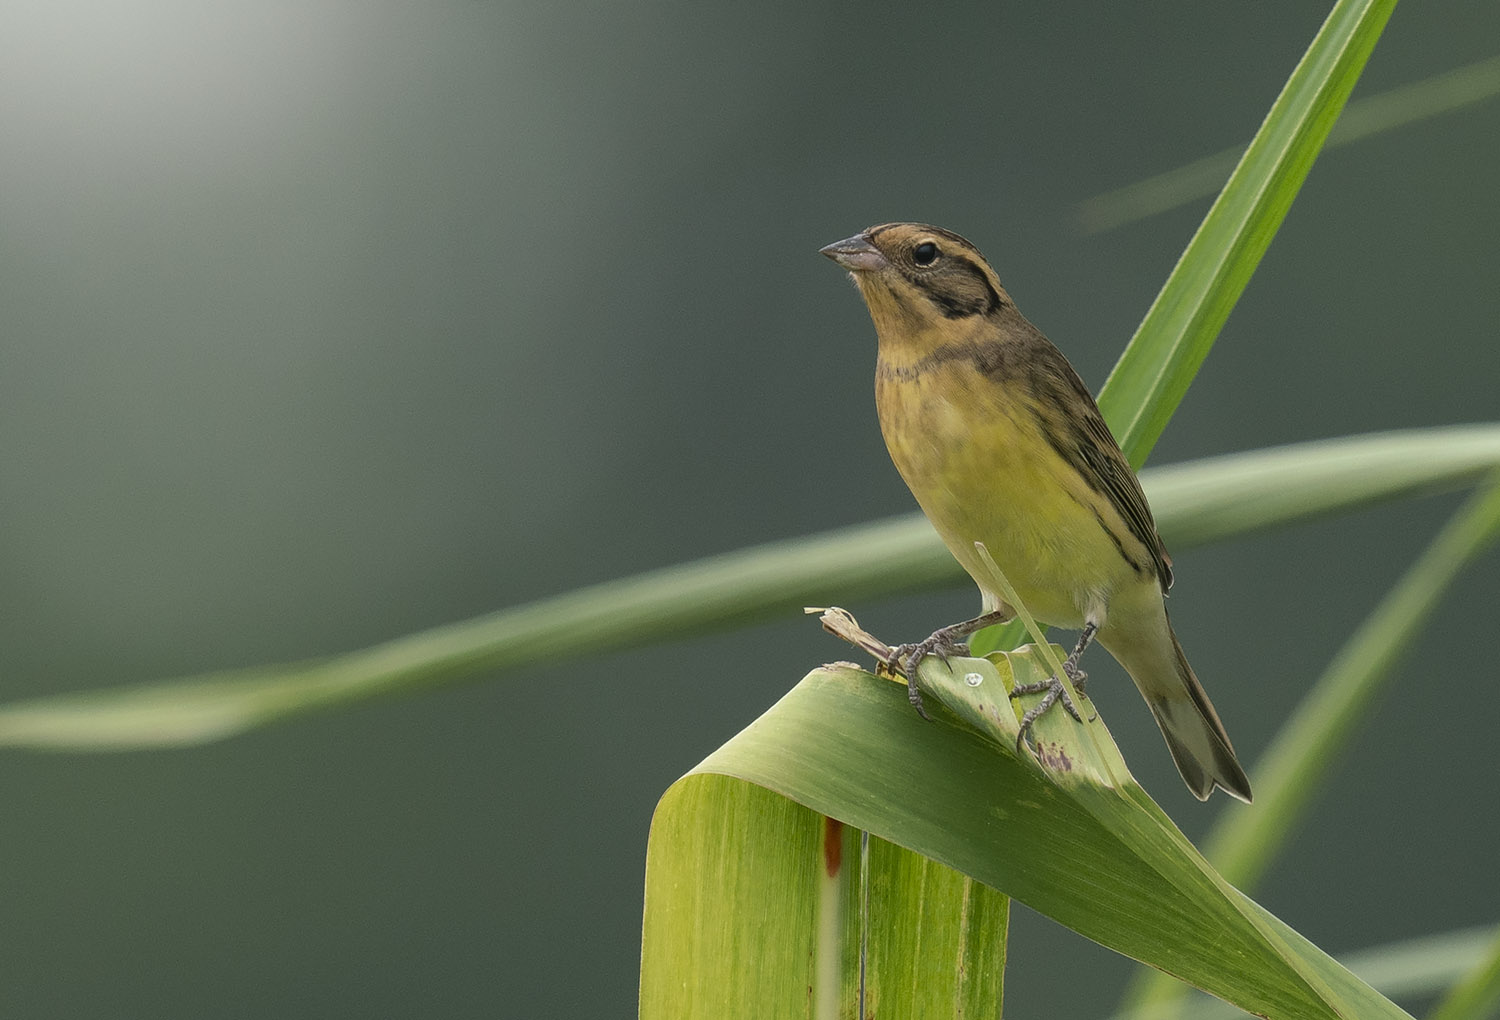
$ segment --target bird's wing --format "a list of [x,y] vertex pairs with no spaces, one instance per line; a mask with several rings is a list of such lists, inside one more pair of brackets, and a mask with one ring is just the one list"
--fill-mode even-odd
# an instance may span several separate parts
[[1030,360],[1036,393],[1048,394],[1057,405],[1078,407],[1082,413],[1066,418],[1066,435],[1047,435],[1054,448],[1079,474],[1092,489],[1105,496],[1133,535],[1149,553],[1163,592],[1171,587],[1173,579],[1170,557],[1156,530],[1148,503],[1138,480],[1103,418],[1091,393],[1063,355],[1038,332],[1040,341]]

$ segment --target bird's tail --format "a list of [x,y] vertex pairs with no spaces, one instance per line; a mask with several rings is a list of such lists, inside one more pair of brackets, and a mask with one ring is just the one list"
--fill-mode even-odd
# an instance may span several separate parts
[[1175,683],[1161,677],[1157,682],[1143,683],[1141,678],[1135,678],[1158,724],[1182,777],[1198,799],[1206,801],[1215,786],[1247,804],[1253,799],[1249,780],[1234,752],[1226,731],[1204,689],[1187,661],[1182,648],[1168,622],[1167,629],[1175,658]]
[[1234,752],[1222,722],[1188,662],[1163,607],[1157,601],[1151,624],[1126,628],[1110,627],[1101,629],[1098,639],[1129,673],[1153,713],[1174,760],[1189,789],[1201,800],[1206,800],[1216,786],[1248,804],[1251,799],[1251,785]]

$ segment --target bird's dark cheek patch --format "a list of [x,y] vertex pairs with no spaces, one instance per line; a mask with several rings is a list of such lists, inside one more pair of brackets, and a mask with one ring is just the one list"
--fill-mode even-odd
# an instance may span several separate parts
[[989,303],[982,296],[972,296],[928,291],[927,296],[945,318],[958,319],[983,314],[989,310]]
[[981,269],[964,263],[929,277],[912,279],[912,283],[937,309],[942,316],[950,320],[990,314],[1001,305],[1001,299]]

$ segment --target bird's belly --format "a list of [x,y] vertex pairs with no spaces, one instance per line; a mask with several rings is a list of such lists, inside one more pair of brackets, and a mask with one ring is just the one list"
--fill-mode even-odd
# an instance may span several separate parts
[[1031,613],[1042,622],[1077,629],[1087,616],[1103,611],[1113,590],[1129,580],[1133,571],[1103,523],[1097,508],[1102,498],[1055,452],[1027,408],[1007,408],[972,392],[962,404],[931,394],[931,388],[904,384],[907,393],[882,403],[882,422],[891,456],[927,515],[952,552],[991,601],[1004,601],[1003,589],[973,545],[981,541]]

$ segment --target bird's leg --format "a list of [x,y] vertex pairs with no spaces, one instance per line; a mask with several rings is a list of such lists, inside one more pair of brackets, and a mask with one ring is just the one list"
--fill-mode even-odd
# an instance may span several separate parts
[[[1010,694],[1011,698],[1029,694],[1044,693],[1043,700],[1025,712],[1020,720],[1016,747],[1019,752],[1034,722],[1060,700],[1068,714],[1082,724],[1083,719],[1058,676],[1052,676],[1043,681],[1015,685]],[[1098,628],[1094,622],[1088,621],[1082,631],[1073,651],[1062,664],[1062,669],[1081,697],[1086,697],[1084,687],[1087,676],[1078,666],[1079,660],[1096,635]]]
[[1004,607],[977,617],[941,628],[921,642],[901,645],[892,650],[891,662],[899,667],[907,679],[909,701],[924,719],[928,719],[917,684],[917,667],[924,658],[935,654],[946,663],[950,656],[966,653],[968,649],[966,638],[982,628],[1006,622],[1013,617],[1011,611]]
[[1080,697],[1087,697],[1084,689],[1087,678],[1087,674],[1079,668],[1079,662],[1083,653],[1091,643],[1097,633],[1098,627],[1094,622],[1088,621],[1085,625],[1073,650],[1064,662],[1062,666]]
[[[1073,651],[1062,663],[1063,669],[1081,696],[1086,696],[1084,690],[1087,674],[1077,667],[1083,653],[1091,643],[1098,629],[1094,623],[1087,623],[1080,636]],[[1024,684],[1017,684],[1011,693],[1011,697],[1050,691],[1059,685],[1057,677],[1050,677],[1046,680]],[[1076,718],[1077,712],[1072,712]]]

